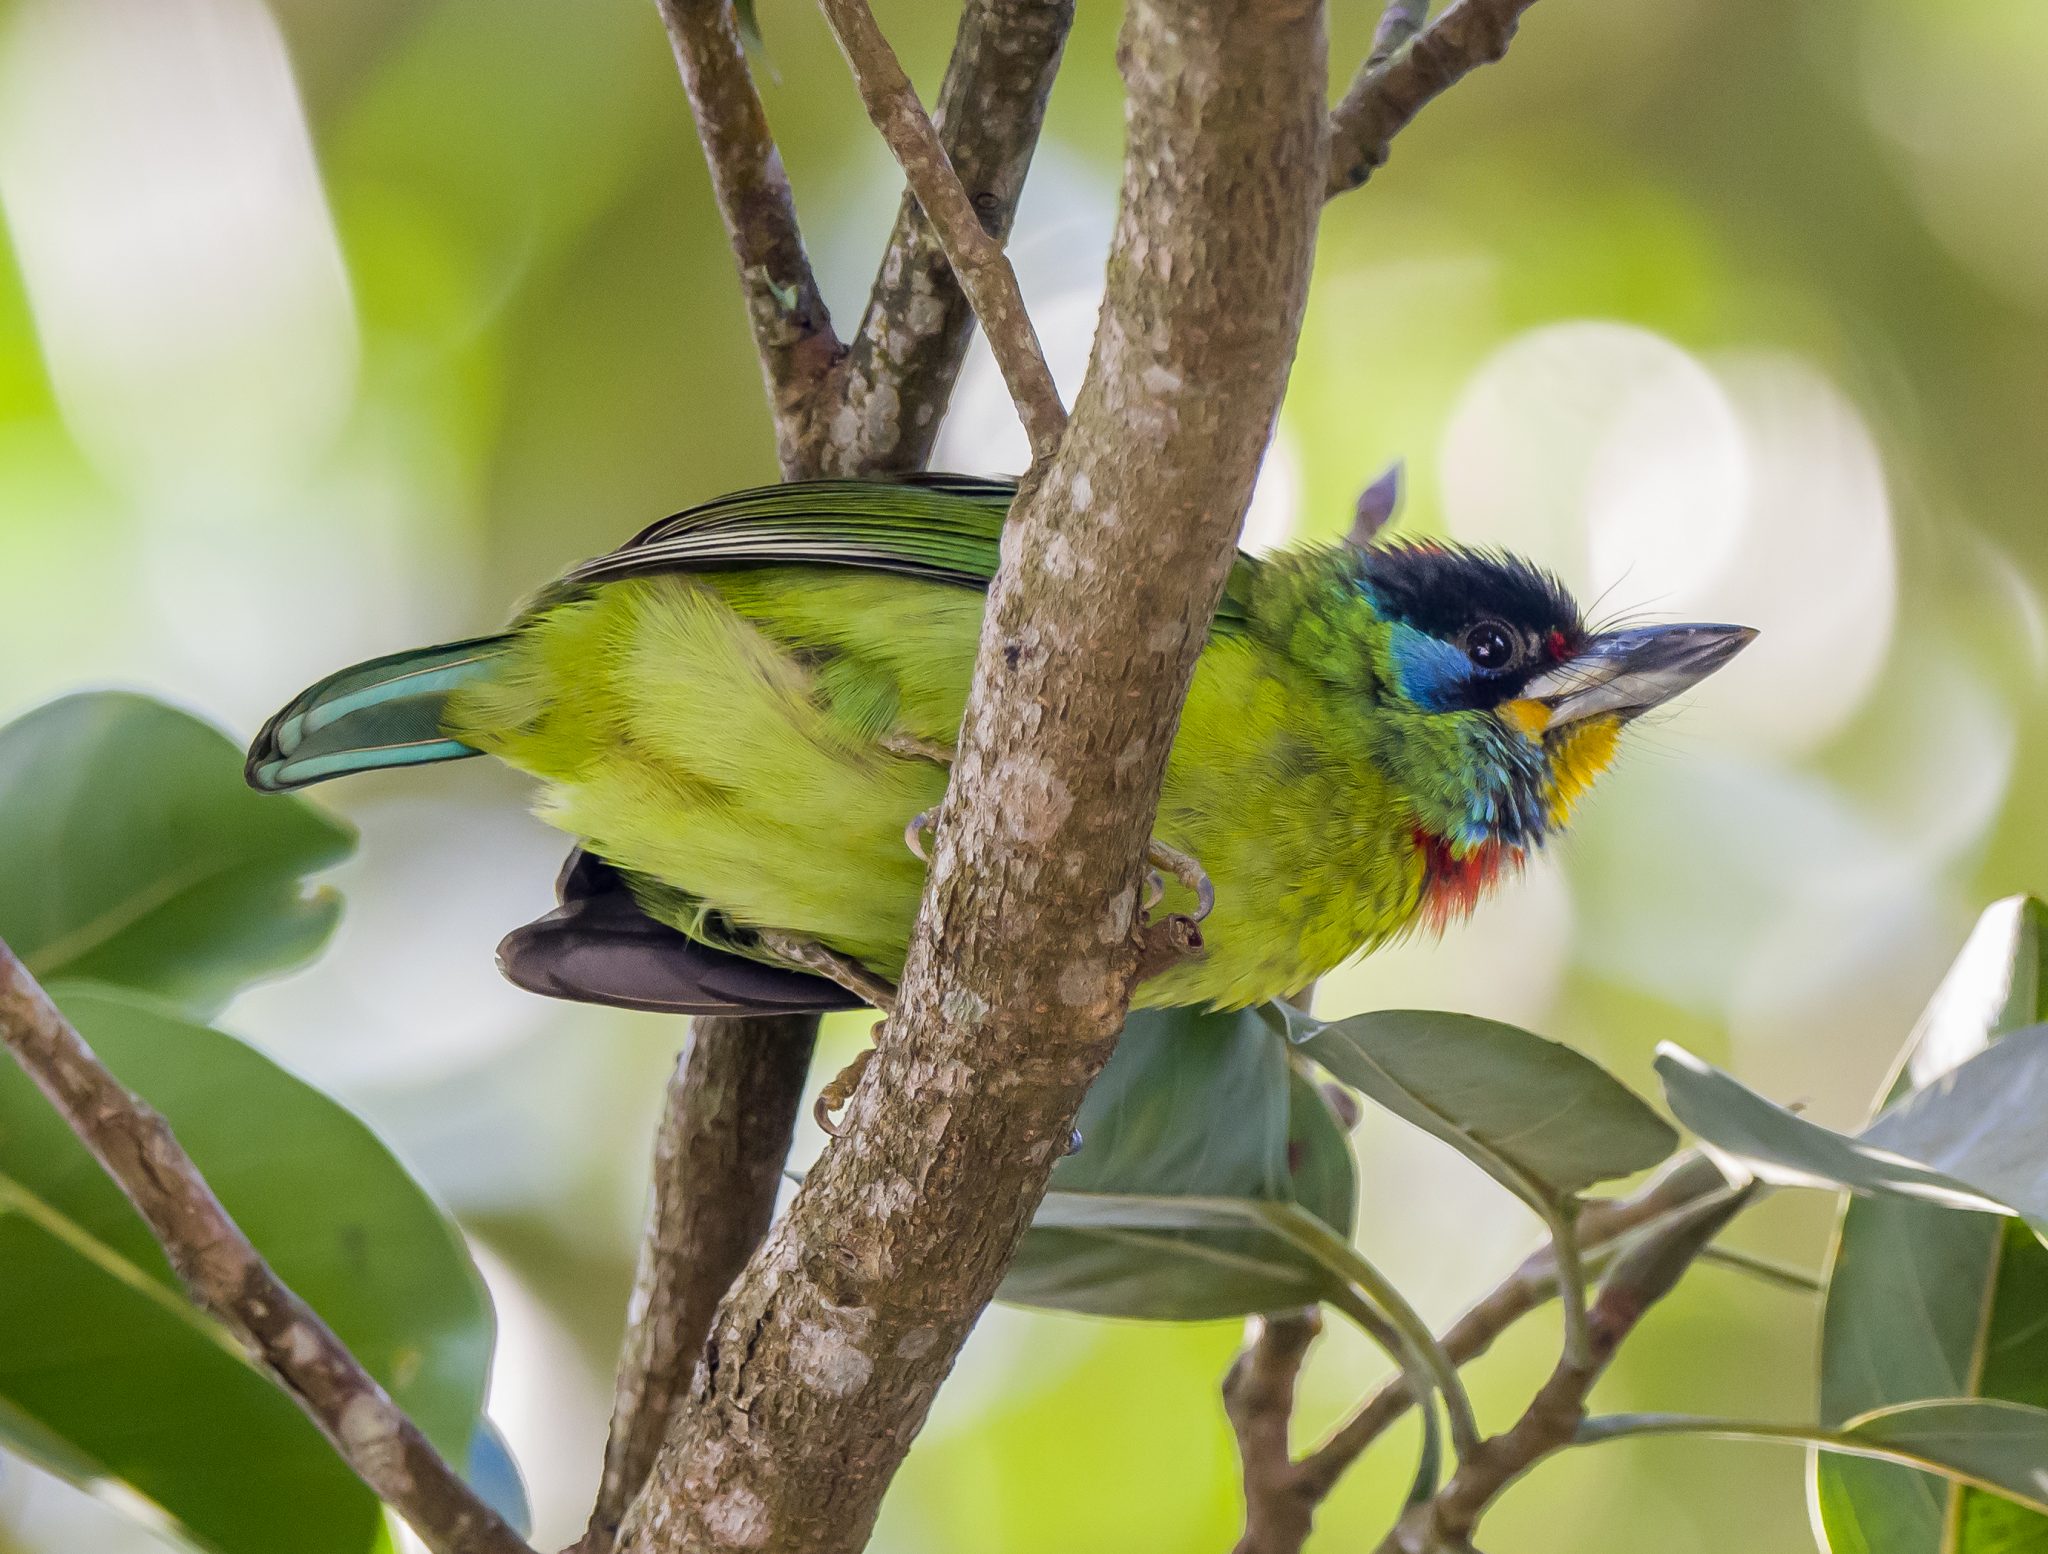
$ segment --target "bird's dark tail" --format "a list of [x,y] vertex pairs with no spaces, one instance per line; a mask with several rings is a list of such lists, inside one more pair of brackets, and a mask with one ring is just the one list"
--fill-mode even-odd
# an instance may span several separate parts
[[266,791],[284,791],[353,772],[439,762],[480,754],[475,747],[446,735],[441,721],[450,692],[485,673],[511,637],[501,635],[418,649],[365,662],[340,671],[309,687],[267,722],[251,746],[244,772],[250,786]]

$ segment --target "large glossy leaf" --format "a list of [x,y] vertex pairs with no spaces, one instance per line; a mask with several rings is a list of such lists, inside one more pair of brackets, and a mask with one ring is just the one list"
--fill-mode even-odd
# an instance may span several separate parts
[[1833,1188],[1913,1199],[1953,1209],[2022,1216],[2039,1228],[2048,1224],[2048,1168],[2048,1138],[2039,1124],[2048,1100],[2048,1026],[2013,1033],[1952,1071],[1938,1084],[1909,1096],[1856,1139],[1822,1127],[1758,1095],[1718,1069],[1667,1043],[1655,1060],[1674,1113],[1710,1146],[1766,1181],[1779,1185]]
[[[120,1483],[162,1509],[197,1546],[225,1554],[364,1554],[379,1522],[378,1507],[291,1401],[254,1369],[220,1327],[188,1305],[145,1226],[19,1069],[0,1062],[0,1441],[79,1483]],[[462,1462],[476,1431],[493,1340],[489,1302],[458,1232],[360,1121],[241,1043],[135,994],[71,983],[52,992],[111,1069],[166,1116],[229,1210],[282,1277],[319,1311],[446,1455]]]
[[[1871,1412],[1836,1427],[1772,1424],[1677,1415],[1643,1414],[1596,1417],[1581,1427],[1578,1440],[1587,1444],[1629,1436],[1677,1434],[1805,1444],[1833,1453],[1907,1466],[1981,1489],[2037,1511],[2048,1511],[2048,1410],[2005,1402],[1968,1399],[1933,1399]],[[2037,1545],[2011,1545],[2011,1554]]]
[[1668,1123],[1604,1069],[1569,1047],[1502,1023],[1456,1013],[1385,1010],[1309,1027],[1294,1021],[1301,1048],[1338,1079],[1409,1122],[1450,1144],[1550,1219],[1568,1200],[1592,1185],[1652,1167],[1672,1153],[1677,1137]]
[[[2048,1250],[2021,1225],[1885,1197],[1852,1197],[1845,1204],[1829,1273],[1821,1350],[1819,1413],[1824,1424],[1926,1395],[1983,1396],[2048,1407]],[[2048,1518],[1980,1490],[1867,1461],[1817,1454],[1811,1466],[1816,1532],[1833,1554],[1981,1554],[2048,1545]],[[2039,901],[2016,896],[1986,910],[1918,1025],[1879,1104],[1888,1106],[1941,1079],[2000,1037],[2048,1018],[2048,912]]]
[[66,697],[0,728],[0,935],[39,979],[81,978],[160,993],[204,1014],[248,981],[302,962],[322,945],[339,912],[332,893],[304,889],[303,877],[338,861],[353,844],[350,830],[303,800],[256,794],[241,780],[242,754],[223,734],[189,715],[141,696],[105,691]]
[[1302,1306],[1321,1299],[1331,1277],[1313,1255],[1250,1212],[1218,1204],[1298,1204],[1342,1237],[1349,1234],[1357,1189],[1348,1140],[1324,1097],[1291,1068],[1288,1051],[1256,1013],[1207,1014],[1178,1010],[1133,1013],[1112,1060],[1091,1090],[1078,1122],[1083,1145],[1054,1169],[1051,1191],[1002,1286],[1001,1297],[1016,1303],[1107,1315],[1196,1320]]

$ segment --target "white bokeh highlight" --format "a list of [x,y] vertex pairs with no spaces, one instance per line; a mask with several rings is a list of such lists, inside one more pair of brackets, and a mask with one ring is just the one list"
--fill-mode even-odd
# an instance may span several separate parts
[[108,478],[132,486],[217,486],[296,468],[332,442],[354,399],[358,338],[348,282],[284,42],[261,0],[23,0],[0,34],[0,191],[38,332],[68,426]]

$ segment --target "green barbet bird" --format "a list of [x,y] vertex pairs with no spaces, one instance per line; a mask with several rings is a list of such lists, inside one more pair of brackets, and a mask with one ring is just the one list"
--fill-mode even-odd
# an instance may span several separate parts
[[[321,680],[269,721],[250,751],[248,780],[273,791],[355,772],[491,753],[541,782],[540,814],[592,854],[570,870],[564,912],[512,937],[504,955],[514,981],[572,997],[688,1010],[830,1007],[900,976],[925,873],[914,826],[942,798],[1013,484],[939,475],[895,483],[799,482],[735,494],[668,519],[551,585],[500,634],[378,659]],[[1214,881],[1202,952],[1140,986],[1136,1004],[1237,1007],[1285,994],[1418,924],[1443,926],[1566,824],[1628,723],[1723,665],[1754,633],[1725,625],[1677,625],[1593,634],[1558,581],[1514,557],[1432,543],[1338,544],[1237,560],[1196,670],[1169,761],[1153,833],[1175,872],[1163,908],[1193,910]],[[824,970],[838,987],[791,972]]]

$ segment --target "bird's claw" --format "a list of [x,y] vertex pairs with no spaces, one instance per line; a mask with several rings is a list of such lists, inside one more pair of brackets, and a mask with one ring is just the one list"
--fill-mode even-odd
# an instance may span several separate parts
[[849,1102],[874,1055],[874,1048],[862,1049],[847,1066],[821,1089],[814,1103],[813,1116],[820,1129],[835,1139],[844,1136],[837,1115]]
[[[1205,920],[1214,909],[1216,896],[1212,880],[1196,859],[1154,838],[1148,844],[1147,857],[1149,862],[1173,877],[1196,895],[1196,906],[1192,916],[1197,923]],[[1148,909],[1160,899],[1157,894],[1149,897],[1146,904]],[[1151,878],[1155,883],[1160,879],[1156,871]]]
[[811,972],[835,983],[887,1015],[894,1011],[898,989],[892,982],[869,971],[856,961],[831,950],[816,941],[772,931],[762,931],[759,936],[760,944],[777,958],[799,969]]
[[[1147,858],[1155,867],[1148,871],[1143,909],[1148,912],[1163,899],[1166,887],[1164,875],[1169,874],[1196,895],[1196,905],[1192,917],[1197,922],[1205,920],[1213,911],[1216,899],[1215,887],[1208,873],[1195,858],[1156,839],[1148,841]],[[939,808],[934,807],[913,815],[904,832],[905,845],[921,862],[930,863],[924,841],[925,835],[936,827]]]
[[904,831],[904,841],[909,850],[922,862],[929,864],[930,860],[923,843],[924,834],[935,828],[938,816],[937,806],[914,815]]

